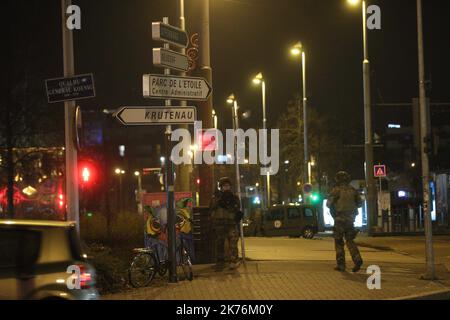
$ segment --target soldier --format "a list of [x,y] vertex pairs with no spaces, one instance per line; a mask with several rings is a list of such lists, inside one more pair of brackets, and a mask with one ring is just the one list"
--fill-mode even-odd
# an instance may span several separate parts
[[239,232],[238,234],[237,222],[241,221],[243,215],[240,209],[240,202],[238,197],[232,193],[231,186],[232,184],[230,178],[221,178],[219,181],[219,190],[215,192],[210,205],[212,222],[212,227],[215,238],[216,264],[216,269],[222,269],[225,267],[225,263],[229,263],[231,269],[237,268],[239,265],[238,248]]
[[355,229],[354,224],[355,219],[358,213],[357,209],[362,206],[362,200],[357,191],[350,184],[351,179],[348,173],[342,171],[337,173],[335,178],[337,185],[331,192],[327,204],[334,219],[334,231],[335,245],[337,265],[334,270],[344,272],[346,267],[345,262],[344,237],[348,249],[351,255],[354,265],[353,272],[358,272],[362,266],[363,262],[358,248],[354,241],[358,231]]

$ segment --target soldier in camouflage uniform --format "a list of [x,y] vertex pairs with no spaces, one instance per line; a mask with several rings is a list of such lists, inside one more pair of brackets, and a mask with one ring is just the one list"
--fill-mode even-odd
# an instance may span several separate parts
[[216,268],[221,269],[225,268],[225,263],[229,263],[231,269],[239,267],[238,246],[239,235],[237,226],[243,215],[240,209],[240,203],[239,199],[231,190],[231,180],[228,178],[221,178],[219,181],[219,186],[220,190],[216,191],[210,204],[212,223],[212,230],[215,236]]
[[348,173],[341,171],[336,174],[336,186],[331,192],[328,199],[327,204],[334,219],[334,231],[335,245],[337,265],[335,270],[343,272],[346,268],[345,261],[344,238],[348,249],[351,255],[354,265],[353,272],[358,272],[362,266],[363,262],[358,248],[354,241],[357,235],[357,231],[354,226],[355,219],[358,213],[357,209],[362,206],[362,200],[357,191],[350,184],[351,179]]

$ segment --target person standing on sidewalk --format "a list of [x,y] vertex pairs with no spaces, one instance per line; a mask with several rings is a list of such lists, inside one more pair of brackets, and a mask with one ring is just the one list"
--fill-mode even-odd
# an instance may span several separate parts
[[345,258],[344,239],[351,256],[354,263],[353,272],[358,272],[363,264],[363,261],[358,248],[354,241],[358,232],[354,226],[355,219],[358,213],[357,209],[362,206],[362,200],[356,189],[353,188],[350,184],[351,179],[349,173],[342,171],[337,173],[335,179],[337,185],[331,192],[327,201],[327,205],[334,219],[334,231],[335,245],[337,265],[334,270],[344,272],[346,268]]
[[229,263],[230,270],[239,267],[238,247],[239,233],[238,234],[237,221],[241,220],[243,215],[240,209],[240,202],[238,197],[232,191],[232,184],[231,179],[224,177],[219,180],[219,190],[215,192],[211,201],[210,206],[212,222],[212,228],[215,238],[216,268],[220,271],[224,269],[226,263]]

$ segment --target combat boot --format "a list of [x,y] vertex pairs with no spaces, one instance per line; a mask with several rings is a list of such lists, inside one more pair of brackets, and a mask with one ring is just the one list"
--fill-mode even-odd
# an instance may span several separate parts
[[334,269],[335,271],[344,272],[345,272],[346,268],[346,266],[344,265],[337,265]]
[[356,263],[352,270],[352,272],[356,273],[357,272],[360,270],[363,263],[364,262],[360,261]]

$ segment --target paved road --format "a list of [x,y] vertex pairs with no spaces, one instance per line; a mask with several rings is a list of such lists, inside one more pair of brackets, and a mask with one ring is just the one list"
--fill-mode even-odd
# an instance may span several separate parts
[[[301,238],[246,238],[246,255],[249,259],[259,261],[268,261],[272,260],[279,261],[335,261],[334,240],[330,237],[319,237],[312,240],[308,240]],[[368,247],[361,247],[361,253],[366,263],[374,264],[383,262],[392,263],[404,263],[419,264],[423,263],[422,259],[411,256],[403,255],[393,251],[380,250]],[[347,254],[347,260],[350,267],[351,263],[350,258]]]
[[[419,259],[423,262],[425,262],[425,238],[421,236],[381,237],[367,237],[365,234],[357,238],[357,242],[365,246],[381,249],[389,249],[399,253],[406,254]],[[433,239],[435,257],[436,263],[445,265],[450,272],[450,236],[435,236]]]

